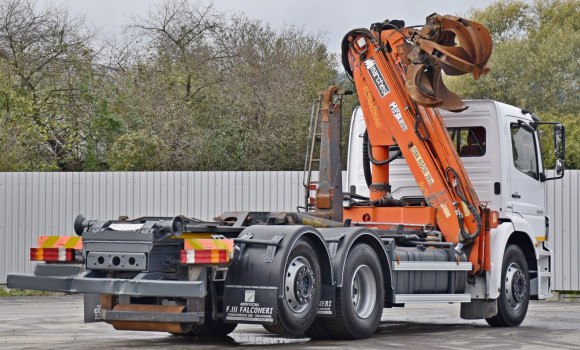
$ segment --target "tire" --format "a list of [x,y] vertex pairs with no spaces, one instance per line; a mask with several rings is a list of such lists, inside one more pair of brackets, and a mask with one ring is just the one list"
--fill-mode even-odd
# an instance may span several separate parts
[[224,337],[235,330],[237,324],[224,323],[222,320],[213,320],[211,314],[211,309],[209,313],[206,311],[203,325],[196,325],[192,326],[188,333],[170,333],[176,336],[199,337],[206,337],[211,338],[216,337]]
[[318,309],[321,297],[322,290],[321,279],[321,273],[317,255],[309,239],[302,237],[297,240],[292,249],[288,257],[284,270],[284,297],[277,300],[278,309],[276,325],[263,325],[266,330],[273,333],[296,336],[302,336],[315,319]]
[[207,313],[207,307],[204,321],[204,325],[198,326],[193,326],[188,335],[192,336],[201,337],[225,337],[230,333],[234,331],[238,324],[225,323],[221,320],[213,320],[210,309]]
[[222,319],[214,320],[212,317],[212,311],[213,309],[211,299],[211,294],[208,289],[208,293],[205,298],[205,306],[204,325],[196,325],[192,326],[191,330],[185,335],[189,336],[200,337],[224,337],[231,333],[237,327],[237,323],[224,323]]
[[307,333],[314,338],[357,339],[362,339],[371,337],[378,327],[382,314],[384,299],[384,280],[380,261],[375,251],[368,244],[357,244],[349,253],[345,265],[343,287],[336,290],[336,316],[332,318],[318,318]]
[[530,283],[528,266],[524,255],[521,249],[515,245],[510,245],[505,249],[502,267],[502,271],[501,292],[497,301],[498,311],[497,315],[486,319],[487,323],[491,326],[496,327],[515,327],[520,325],[523,321],[526,315],[530,298]]

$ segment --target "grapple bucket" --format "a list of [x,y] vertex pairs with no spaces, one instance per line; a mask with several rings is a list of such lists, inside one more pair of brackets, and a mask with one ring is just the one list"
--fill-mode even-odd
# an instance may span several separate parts
[[492,41],[489,31],[483,25],[455,16],[434,14],[426,18],[426,24],[421,30],[412,32],[411,40],[414,44],[413,50],[409,57],[410,63],[407,68],[406,87],[409,94],[416,103],[429,107],[438,107],[452,111],[460,111],[466,108],[459,97],[445,87],[442,80],[441,69],[447,75],[459,75],[471,73],[476,80],[482,75],[486,75],[490,68],[488,62],[492,49]]

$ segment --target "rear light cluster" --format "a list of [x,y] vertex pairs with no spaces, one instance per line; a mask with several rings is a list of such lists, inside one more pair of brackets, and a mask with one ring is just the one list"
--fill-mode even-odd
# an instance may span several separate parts
[[230,262],[230,255],[234,248],[232,239],[212,239],[192,238],[184,239],[184,248],[180,253],[180,262],[183,264],[222,264]]
[[229,250],[223,249],[192,249],[190,250],[181,250],[180,258],[180,262],[184,264],[210,264],[225,263],[229,262],[230,254]]
[[74,261],[74,248],[30,248],[30,261]]

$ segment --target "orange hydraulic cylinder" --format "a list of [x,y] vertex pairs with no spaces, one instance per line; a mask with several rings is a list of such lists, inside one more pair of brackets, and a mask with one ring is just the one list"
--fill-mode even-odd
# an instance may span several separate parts
[[[375,200],[383,198],[389,191],[389,189],[387,186],[389,182],[389,168],[388,164],[382,165],[378,165],[372,164],[372,184],[369,189],[369,196],[370,200]],[[373,158],[379,161],[381,161],[389,158],[389,148],[384,146],[372,146],[372,150]]]

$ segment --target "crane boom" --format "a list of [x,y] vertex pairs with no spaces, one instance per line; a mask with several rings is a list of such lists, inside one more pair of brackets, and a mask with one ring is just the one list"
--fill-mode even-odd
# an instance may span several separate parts
[[[489,71],[488,59],[491,53],[491,38],[486,28],[476,23],[454,16],[433,14],[427,18],[427,24],[420,30],[404,27],[403,21],[387,21],[372,25],[371,30],[357,29],[347,33],[342,43],[343,63],[348,74],[354,79],[365,118],[372,157],[372,183],[370,187],[371,214],[365,217],[360,216],[369,213],[369,208],[354,207],[345,209],[345,217],[357,222],[379,223],[402,222],[417,224],[429,224],[430,219],[447,241],[462,244],[476,272],[490,269],[485,262],[489,260],[489,212],[479,200],[451,140],[437,107],[453,111],[460,111],[466,108],[460,98],[445,87],[441,77],[441,71],[451,75],[472,73],[475,79]],[[428,208],[392,207],[387,199],[390,195],[388,158],[390,147],[398,147],[405,158],[424,196]],[[429,216],[429,210],[435,214]]]

